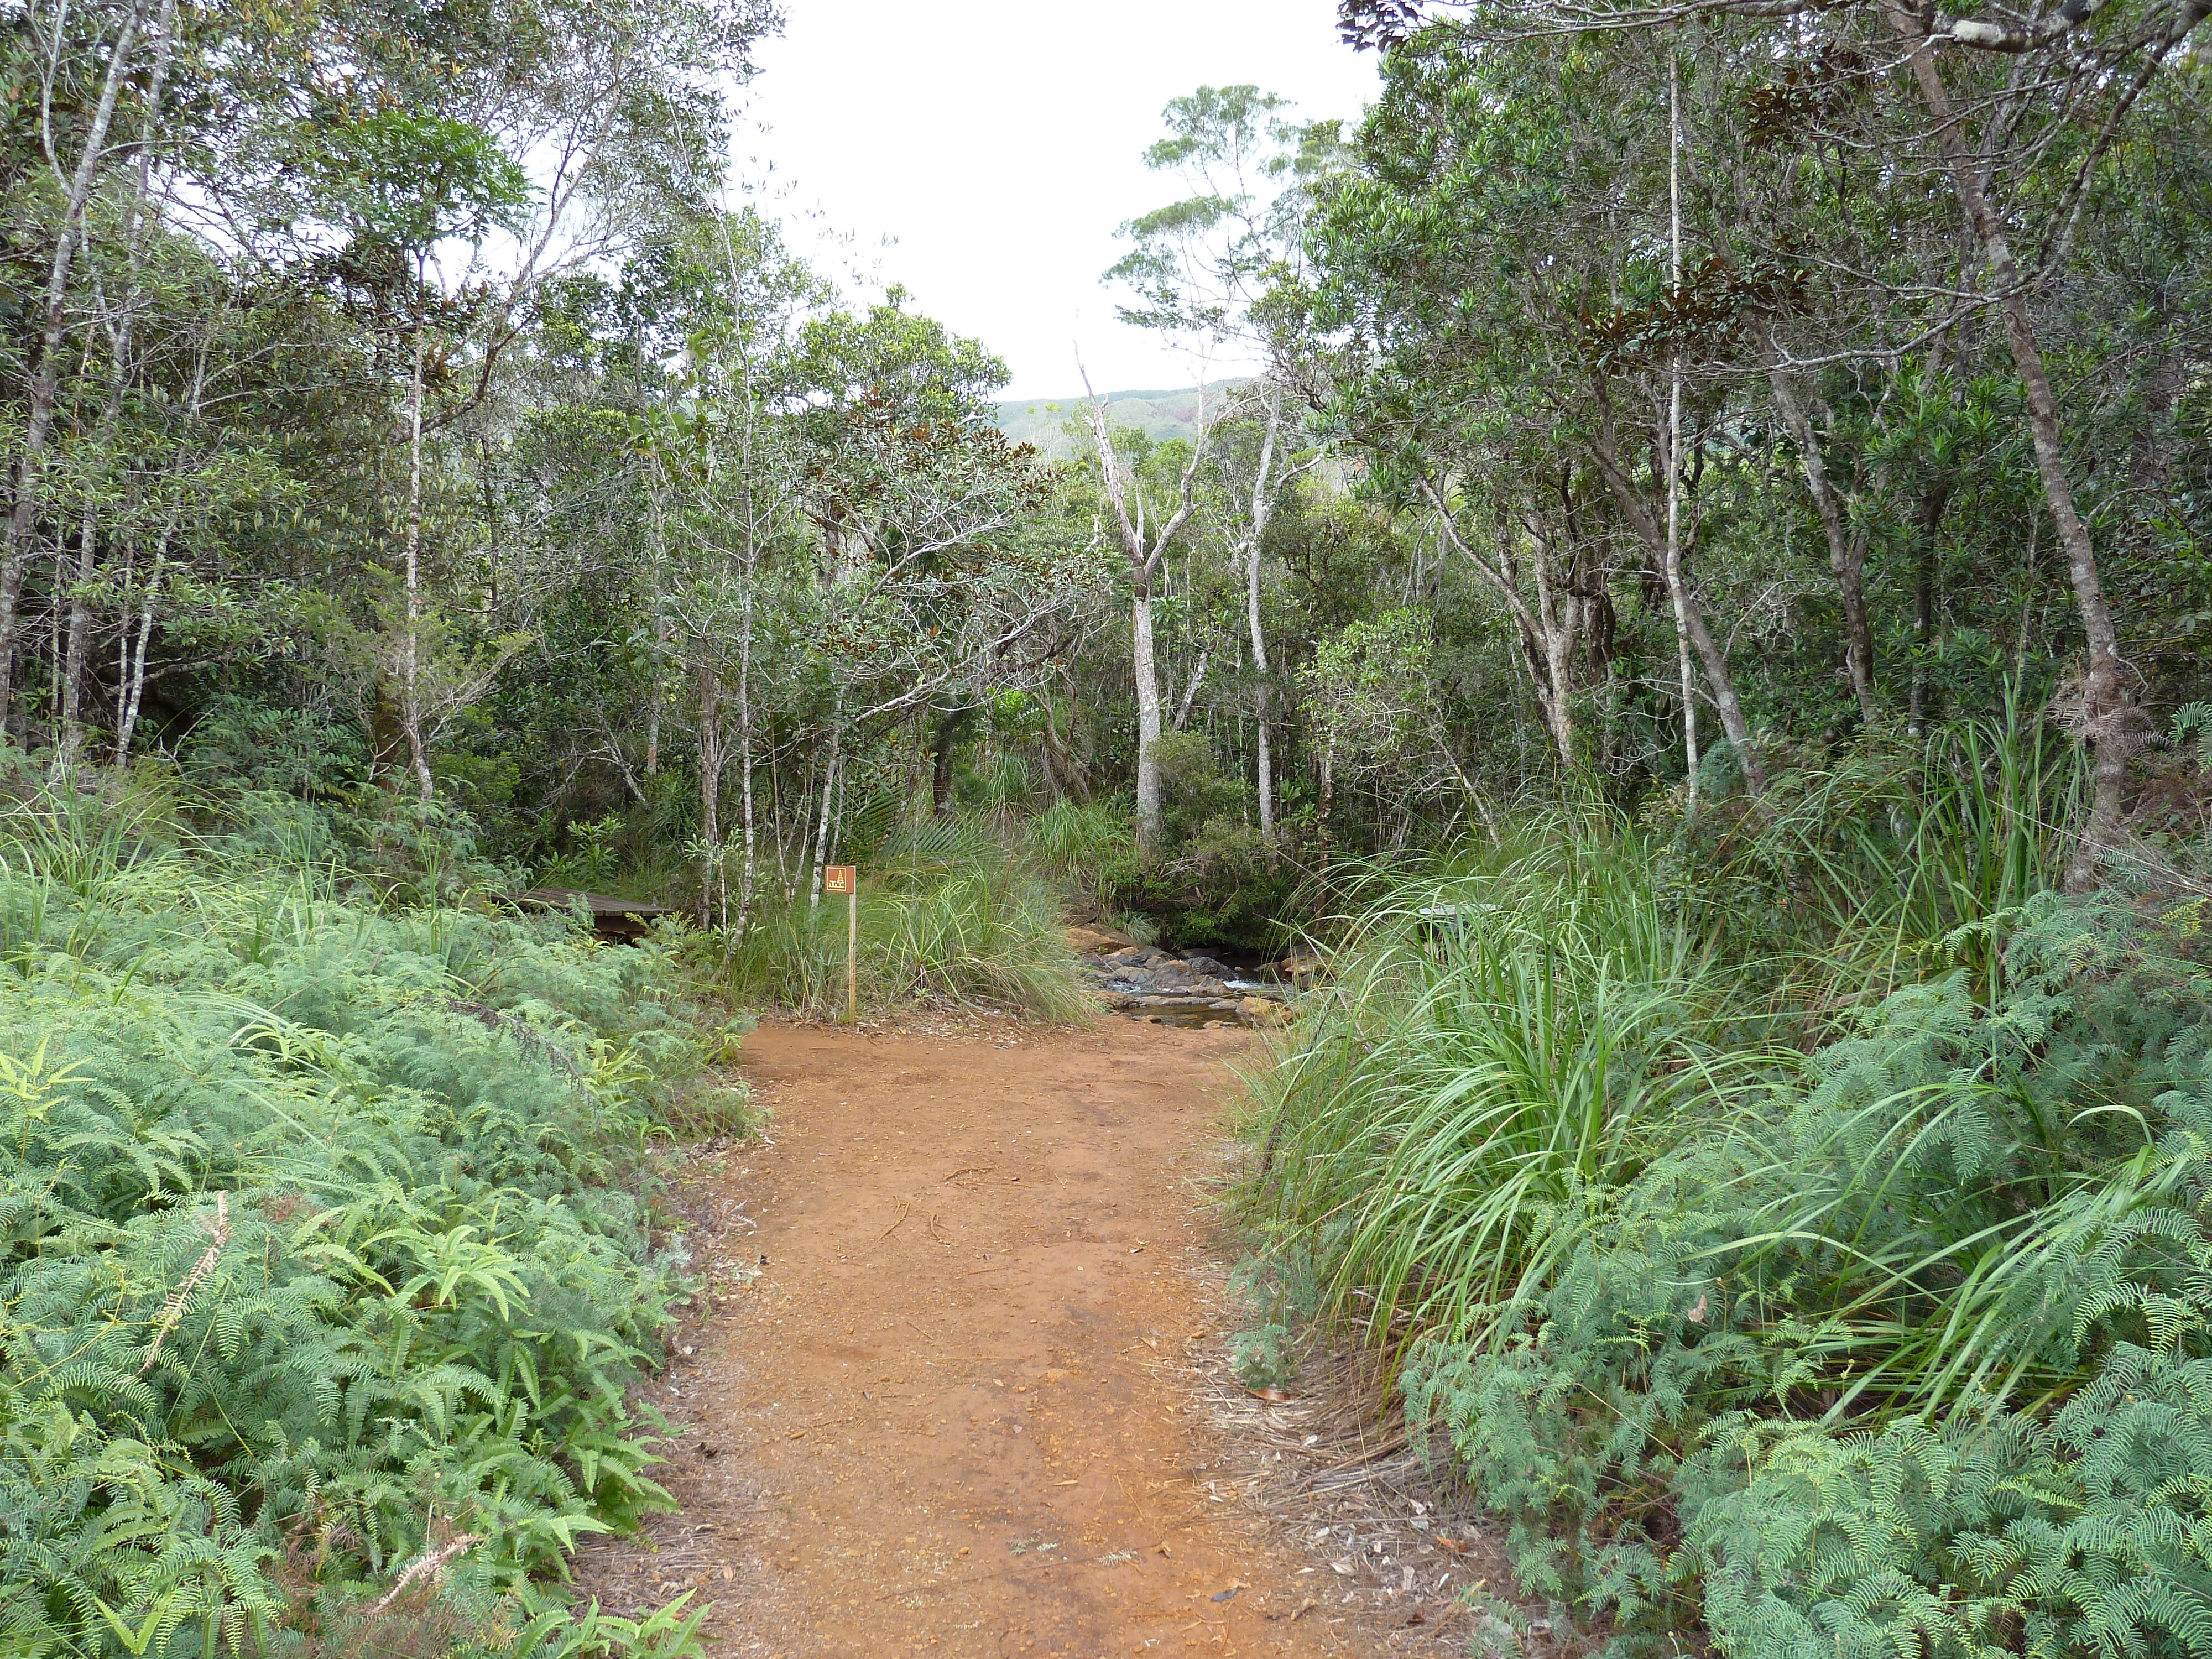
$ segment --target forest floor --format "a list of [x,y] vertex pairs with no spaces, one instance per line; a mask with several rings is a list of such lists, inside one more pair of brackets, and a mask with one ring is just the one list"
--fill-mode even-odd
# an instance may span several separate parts
[[716,1653],[734,1656],[1057,1656],[1465,1652],[1474,1618],[1456,1594],[1499,1566],[1491,1545],[1399,1483],[1341,1477],[1407,1460],[1403,1441],[1309,1428],[1300,1404],[1260,1401],[1237,1386],[1228,1367],[1228,1249],[1205,1200],[1233,1169],[1221,1113],[1250,1035],[1110,1020],[1087,1032],[1045,1031],[1000,1021],[946,1019],[858,1032],[767,1024],[745,1039],[743,1068],[769,1120],[761,1138],[693,1150],[676,1184],[697,1268],[714,1284],[650,1398],[673,1426],[659,1478],[682,1505],[631,1539],[596,1540],[580,1559],[582,1589],[625,1613],[692,1587],[718,1605],[706,1628]]

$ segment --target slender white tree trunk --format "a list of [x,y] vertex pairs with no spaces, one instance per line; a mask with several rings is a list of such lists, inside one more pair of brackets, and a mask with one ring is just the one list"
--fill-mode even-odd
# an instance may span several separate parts
[[[1572,659],[1582,624],[1582,612],[1571,595],[1563,605],[1553,568],[1553,539],[1538,533],[1531,525],[1532,566],[1537,592],[1536,620],[1540,638],[1541,661],[1531,659],[1531,670],[1539,678],[1538,699],[1546,725],[1559,757],[1563,773],[1571,773],[1576,766],[1574,718],[1571,697]],[[1569,552],[1567,576],[1571,584],[1572,554]]]
[[1148,573],[1139,575],[1133,602],[1133,663],[1138,707],[1139,738],[1136,787],[1137,835],[1139,848],[1148,854],[1157,849],[1162,836],[1162,802],[1157,747],[1161,733],[1161,698],[1155,662],[1152,599]]
[[1148,855],[1158,849],[1162,832],[1160,788],[1156,747],[1161,732],[1161,696],[1153,641],[1152,586],[1175,538],[1196,508],[1193,486],[1212,428],[1206,419],[1201,389],[1198,436],[1179,483],[1176,510],[1148,533],[1145,502],[1113,447],[1106,404],[1091,393],[1089,414],[1103,483],[1115,519],[1126,560],[1133,579],[1133,653],[1139,705],[1139,750],[1137,772],[1137,836],[1139,850]]
[[701,907],[702,926],[720,926],[726,921],[726,883],[722,866],[720,792],[723,759],[719,678],[710,659],[699,670],[701,842],[705,850]]
[[1662,575],[1669,595],[1677,644],[1678,670],[1686,750],[1688,811],[1694,816],[1697,806],[1700,763],[1692,657],[1691,605],[1683,568],[1680,535],[1680,464],[1679,460],[1681,374],[1679,359],[1673,368],[1664,449],[1668,471]]
[[1846,669],[1863,724],[1873,726],[1880,714],[1872,678],[1873,646],[1863,580],[1863,547],[1855,540],[1844,520],[1843,507],[1828,477],[1820,436],[1781,363],[1779,350],[1770,334],[1767,342],[1770,366],[1769,376],[1777,410],[1798,447],[1809,493],[1823,527],[1831,569],[1844,613]]
[[670,630],[661,589],[668,559],[662,495],[657,462],[649,464],[647,481],[651,514],[653,566],[651,575],[653,610],[652,623],[653,654],[648,698],[645,776],[649,780],[656,776],[659,769],[660,730],[665,699],[663,672]]
[[810,893],[810,908],[818,907],[822,897],[823,873],[827,863],[832,821],[832,805],[842,763],[842,708],[837,710],[826,738],[828,752],[823,775],[821,805]]
[[[1664,449],[1666,471],[1665,522],[1662,575],[1669,595],[1675,629],[1687,773],[1687,811],[1693,817],[1697,808],[1699,763],[1689,599],[1681,554],[1680,519],[1680,431],[1682,374],[1679,351],[1672,363]],[[1681,278],[1680,175],[1679,65],[1670,54],[1669,88],[1670,294],[1679,292]]]
[[13,694],[13,661],[21,593],[42,495],[46,451],[58,400],[62,358],[67,331],[67,303],[70,279],[81,240],[84,211],[106,143],[119,93],[129,69],[143,14],[135,4],[123,20],[80,158],[70,180],[46,282],[37,358],[29,381],[23,434],[15,458],[9,514],[0,538],[0,726],[4,726]]
[[118,769],[127,765],[142,706],[150,639],[158,598],[167,568],[166,545],[157,553],[154,568],[143,597],[134,648],[125,630],[124,651],[128,665],[118,732],[115,763]]
[[116,733],[120,734],[130,673],[131,653],[132,590],[136,577],[136,538],[126,529],[119,580],[121,596],[117,637],[118,653],[114,712]]
[[[96,514],[89,479],[82,510],[76,571],[68,584],[68,619],[63,656],[59,708],[61,735],[53,768],[54,776],[64,776],[75,769],[86,741],[81,697],[88,652],[91,611],[88,594],[95,569]],[[103,423],[103,439],[112,435]]]
[[[109,396],[101,416],[100,453],[107,453],[118,426],[130,368],[152,182],[151,159],[157,137],[171,56],[176,0],[162,0],[150,76],[137,138],[136,188],[127,220],[125,275],[120,310],[112,330],[112,362]],[[94,507],[88,489],[80,534],[78,569],[70,593],[62,702],[61,769],[72,769],[82,757],[87,737],[82,714],[82,688],[91,654],[92,612],[89,591],[95,571],[96,529]],[[118,629],[128,667],[130,620],[126,607]]]
[[409,485],[404,530],[404,633],[401,642],[402,725],[421,800],[427,805],[434,798],[434,783],[428,759],[419,670],[421,624],[422,614],[420,564],[422,466],[422,424],[426,341],[419,289],[422,276],[418,259],[417,303],[409,394]]
[[758,398],[748,368],[740,457],[744,542],[742,562],[738,649],[739,743],[743,858],[737,930],[740,939],[749,927],[756,898],[758,866],[757,823],[754,774],[755,755],[753,666],[756,622],[756,585],[759,568],[761,516],[754,485],[759,475]]
[[1335,782],[1334,763],[1336,738],[1332,733],[1320,759],[1317,830],[1320,839],[1325,846],[1330,841],[1330,820],[1333,811]]
[[1202,688],[1210,661],[1211,647],[1201,649],[1191,678],[1186,685],[1183,694],[1177,704],[1177,711],[1172,722],[1172,729],[1179,732],[1186,729],[1197,696]]
[[1261,613],[1261,573],[1262,543],[1272,511],[1273,494],[1271,476],[1280,422],[1280,395],[1271,392],[1267,404],[1267,420],[1250,507],[1251,532],[1247,550],[1247,619],[1256,679],[1256,781],[1260,823],[1263,838],[1272,848],[1275,836],[1274,794],[1271,752],[1269,662]]
[[738,716],[742,830],[744,850],[737,931],[740,939],[749,924],[757,887],[757,838],[754,775],[754,742],[751,676],[754,620],[750,556],[741,604],[738,666]]
[[[58,774],[72,770],[81,757],[86,738],[82,711],[82,684],[89,658],[92,616],[89,592],[96,568],[96,502],[88,477],[80,526],[76,570],[69,587],[69,606],[60,702],[61,739],[55,764]],[[98,453],[109,453],[118,425],[128,371],[140,239],[134,223],[122,312],[112,333],[113,360],[109,394],[99,425]],[[143,212],[142,202],[134,220]]]

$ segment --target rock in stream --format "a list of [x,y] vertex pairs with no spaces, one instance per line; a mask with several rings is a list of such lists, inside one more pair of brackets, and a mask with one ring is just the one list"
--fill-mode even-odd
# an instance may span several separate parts
[[1179,1024],[1236,1024],[1261,1025],[1282,1024],[1292,1017],[1289,1001],[1292,988],[1273,978],[1255,978],[1213,958],[1196,952],[1179,956],[1098,926],[1078,926],[1066,929],[1066,936],[1108,1007],[1133,1017]]

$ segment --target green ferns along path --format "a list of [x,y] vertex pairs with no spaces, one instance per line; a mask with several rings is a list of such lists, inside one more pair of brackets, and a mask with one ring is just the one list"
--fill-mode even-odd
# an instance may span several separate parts
[[664,1499],[625,1397],[684,1291],[678,1264],[653,1254],[632,1175],[668,1079],[700,1066],[700,1043],[658,991],[659,951],[599,948],[559,918],[526,921],[465,909],[390,910],[342,896],[329,872],[256,866],[167,846],[126,814],[48,802],[0,826],[0,1644],[9,1658],[380,1651],[525,1656],[679,1651],[691,1645],[688,1607],[636,1623],[569,1608],[553,1589],[580,1535],[623,1525]]

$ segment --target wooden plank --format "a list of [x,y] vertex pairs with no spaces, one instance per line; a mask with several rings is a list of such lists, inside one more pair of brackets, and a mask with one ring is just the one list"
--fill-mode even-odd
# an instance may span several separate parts
[[568,909],[580,899],[595,918],[628,916],[649,917],[674,914],[672,908],[652,902],[557,888],[535,888],[519,896],[518,902],[545,908]]

